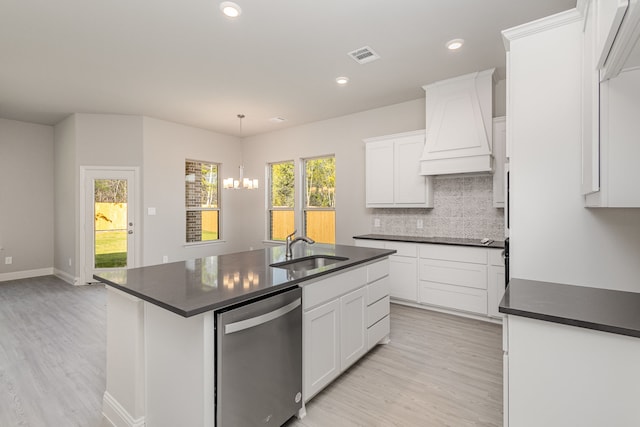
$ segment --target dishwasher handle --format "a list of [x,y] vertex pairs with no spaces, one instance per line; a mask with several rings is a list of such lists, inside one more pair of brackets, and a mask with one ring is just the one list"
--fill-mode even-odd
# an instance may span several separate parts
[[268,322],[284,315],[295,309],[301,305],[301,298],[299,298],[286,305],[264,314],[254,317],[225,325],[225,329],[224,331],[225,335],[237,332],[257,326]]

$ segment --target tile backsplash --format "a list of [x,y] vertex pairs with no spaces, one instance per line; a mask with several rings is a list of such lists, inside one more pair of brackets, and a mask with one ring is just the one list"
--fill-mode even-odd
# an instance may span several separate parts
[[[491,175],[472,175],[466,176],[459,175],[455,176],[437,176],[433,178],[434,202],[434,209],[373,209],[371,219],[371,233],[431,237],[474,238],[488,238],[496,240],[504,240],[504,208],[493,208],[493,179]],[[418,222],[422,220],[422,228],[418,228]],[[379,226],[376,226],[376,220],[379,220]]]

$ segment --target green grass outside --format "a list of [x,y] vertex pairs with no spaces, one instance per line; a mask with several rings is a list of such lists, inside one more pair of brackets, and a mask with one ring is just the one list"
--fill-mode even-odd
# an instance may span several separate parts
[[115,268],[126,267],[127,263],[127,233],[125,229],[122,231],[97,231],[95,237],[95,268]]
[[205,241],[218,240],[218,233],[215,231],[209,231],[203,230],[202,233],[202,241]]
[[[95,268],[121,268],[127,266],[127,235],[126,231],[96,231],[95,241],[96,245],[95,250]],[[209,231],[203,230],[202,235],[202,241],[218,240],[218,233],[215,231]]]

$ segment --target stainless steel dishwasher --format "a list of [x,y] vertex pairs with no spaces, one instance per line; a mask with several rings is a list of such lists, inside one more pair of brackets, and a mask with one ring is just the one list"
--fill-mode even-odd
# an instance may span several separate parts
[[302,323],[301,288],[291,290],[216,314],[216,427],[280,426],[295,414],[302,406]]

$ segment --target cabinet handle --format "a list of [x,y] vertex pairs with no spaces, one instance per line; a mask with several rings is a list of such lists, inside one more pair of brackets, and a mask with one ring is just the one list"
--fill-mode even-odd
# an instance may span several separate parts
[[284,315],[295,309],[301,305],[301,299],[299,298],[294,301],[286,305],[265,314],[236,322],[225,325],[225,335],[254,327],[268,322]]

